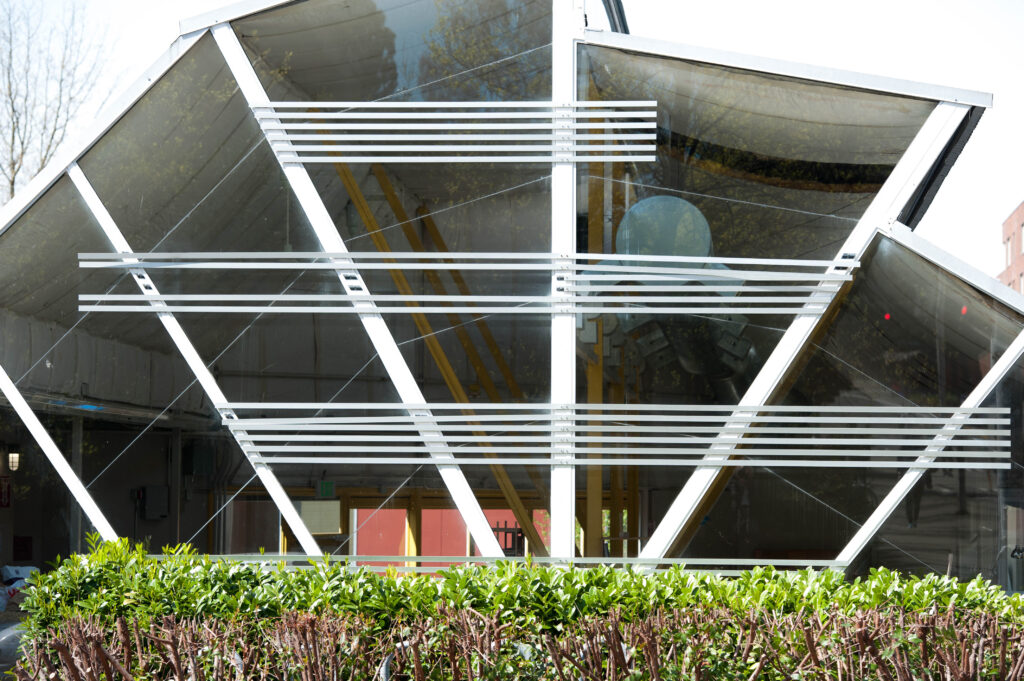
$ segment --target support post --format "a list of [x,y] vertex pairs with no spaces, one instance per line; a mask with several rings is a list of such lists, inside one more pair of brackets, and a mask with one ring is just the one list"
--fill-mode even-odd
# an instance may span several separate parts
[[635,466],[630,466],[627,471],[627,531],[628,537],[626,551],[627,557],[637,557],[640,549],[640,505],[639,482],[639,469]]
[[[584,536],[584,557],[603,557],[603,488],[604,466],[586,466],[586,490]],[[604,249],[604,163],[590,163],[587,184],[587,253],[601,254]],[[587,404],[600,404],[604,402],[604,363],[603,318],[599,316],[590,322],[595,328],[595,339],[586,363]],[[587,458],[600,458],[592,450]],[[589,449],[597,449],[600,445],[594,442]],[[592,436],[599,437],[601,432],[592,432]],[[601,425],[594,421],[595,426]],[[591,263],[597,262],[592,258]]]
[[[516,379],[486,321],[485,317],[480,315],[473,315],[474,322],[505,382],[510,394],[514,400],[520,402],[525,400],[525,396]],[[424,206],[420,206],[416,212],[436,250],[440,252],[449,252],[449,248],[435,222]],[[460,271],[454,268],[448,271],[460,294],[468,297],[472,293]],[[444,262],[455,264],[453,260],[445,260]]]
[[621,538],[623,526],[622,520],[623,506],[623,467],[615,465],[610,467],[610,522],[609,526],[610,546],[610,555],[614,557],[621,557],[623,553],[623,542]]
[[182,433],[180,428],[174,428],[171,433],[170,452],[170,476],[169,485],[171,497],[170,512],[174,527],[174,536],[176,544],[181,542],[182,480]]
[[355,526],[352,522],[351,515],[351,496],[348,491],[343,491],[339,494],[340,514],[340,526],[339,530],[342,536],[342,541],[346,542],[344,546],[345,550],[342,555],[352,555],[352,545],[353,539],[350,535],[354,530]]
[[[412,557],[422,556],[422,500],[419,490],[413,490],[410,496],[406,512],[405,533],[405,555]],[[406,567],[416,567],[419,563],[415,561],[407,561]]]
[[573,426],[576,391],[575,315],[572,311],[570,295],[565,291],[566,279],[573,266],[572,257],[575,252],[576,194],[576,168],[572,158],[571,104],[576,100],[576,38],[584,26],[582,0],[553,0],[552,25],[552,97],[558,119],[555,146],[559,148],[552,164],[551,187],[551,248],[557,267],[553,273],[551,295],[561,301],[560,310],[552,314],[551,325],[552,468],[551,475],[551,555],[569,561],[575,555],[575,479]]

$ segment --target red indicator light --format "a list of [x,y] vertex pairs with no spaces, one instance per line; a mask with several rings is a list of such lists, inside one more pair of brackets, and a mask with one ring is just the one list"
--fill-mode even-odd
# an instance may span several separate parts
[[961,309],[961,315],[966,315],[967,313],[967,307],[965,304]]
[[883,315],[884,319],[888,321],[891,318],[890,313],[886,313]]

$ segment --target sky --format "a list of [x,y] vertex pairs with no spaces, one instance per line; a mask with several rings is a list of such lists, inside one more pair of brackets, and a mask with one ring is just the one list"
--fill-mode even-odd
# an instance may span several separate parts
[[[992,93],[995,106],[987,111],[919,227],[917,232],[985,273],[995,276],[1003,267],[1001,224],[1024,198],[1024,52],[1019,41],[1024,32],[1024,0],[977,0],[967,3],[944,0],[861,0],[855,4],[814,0],[718,0],[714,2],[684,2],[680,0],[623,0],[632,35],[767,57]],[[92,22],[104,33],[108,63],[97,99],[86,107],[85,117],[93,116],[106,98],[134,80],[178,35],[178,21],[229,4],[220,0],[85,0]],[[585,0],[592,28],[604,24],[600,0]]]

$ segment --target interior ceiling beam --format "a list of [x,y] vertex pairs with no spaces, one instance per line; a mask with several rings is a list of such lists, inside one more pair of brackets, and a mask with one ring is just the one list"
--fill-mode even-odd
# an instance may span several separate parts
[[[492,403],[499,403],[503,400],[464,324],[457,314],[449,314],[448,318],[485,392]],[[372,170],[394,214],[402,226],[403,231],[413,251],[422,252],[426,250],[383,167],[379,164],[373,164]],[[473,315],[473,320],[501,373],[513,400],[523,402],[525,398],[484,317],[480,315]],[[420,221],[438,251],[449,252],[448,246],[431,216],[420,216]],[[454,267],[448,272],[461,295],[470,296],[471,292],[460,270]],[[424,273],[436,293],[440,295],[447,295],[447,290],[436,271],[429,270]],[[527,472],[536,489],[543,495],[547,495],[547,487],[539,473],[532,467],[528,467]],[[533,546],[540,546],[546,553],[543,543],[538,541]]]
[[[484,316],[480,315],[473,315],[473,320],[502,376],[508,390],[513,399],[518,402],[525,401],[525,395],[518,383]],[[425,205],[420,205],[416,212],[427,234],[437,251],[446,253],[450,251],[440,231]],[[454,268],[448,272],[460,294],[466,296],[472,295],[471,290],[466,283],[461,271]],[[454,264],[454,260],[445,258],[444,262]]]

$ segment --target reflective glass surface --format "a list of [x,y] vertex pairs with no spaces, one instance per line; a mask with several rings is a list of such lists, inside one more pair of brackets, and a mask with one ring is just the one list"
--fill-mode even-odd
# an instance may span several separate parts
[[933,108],[934,102],[864,91],[582,44],[579,49],[579,97],[594,100],[655,100],[658,108],[658,146],[656,162],[628,164],[621,176],[592,165],[581,181],[592,175],[628,187],[627,205],[646,197],[668,194],[691,202],[709,223],[712,255],[723,257],[795,258],[832,259]]
[[[123,271],[78,268],[79,252],[110,252],[110,243],[69,178],[63,177],[0,236],[0,269],[9,280],[3,289],[11,295],[0,305],[0,331],[4,338],[3,366],[117,533],[157,550],[163,545],[190,539],[213,552],[224,550],[213,539],[218,523],[207,523],[214,511],[190,500],[214,494],[238,475],[242,457],[233,444],[213,432],[216,421],[192,375],[155,315],[77,311],[79,293],[134,293],[139,289]],[[19,469],[9,471],[12,495],[2,536],[7,543],[0,546],[0,560],[30,561],[41,569],[56,556],[83,549],[90,523],[65,489],[40,448],[13,411],[4,410],[3,460],[11,450],[22,454]]]
[[860,557],[857,567],[861,570],[878,565],[884,565],[915,573],[931,571],[946,572],[966,578],[979,574],[1014,591],[1024,590],[1024,468],[1024,432],[1019,425],[1024,417],[1024,362],[1018,360],[995,386],[980,406],[1009,408],[1011,423],[1008,437],[1011,455],[1009,470],[983,471],[929,471],[917,482]]
[[[861,259],[861,267],[830,321],[798,361],[780,401],[785,405],[854,406],[960,406],[1024,326],[1023,317],[892,240],[878,236]],[[953,573],[970,578],[979,572],[996,579],[1001,512],[1008,517],[1010,486],[999,483],[1010,479],[1003,471],[931,470],[888,521],[878,538],[850,569],[857,574],[876,564],[916,571],[928,568],[943,573],[952,559]],[[720,528],[738,520],[733,513],[738,499],[760,495],[757,485],[782,486],[788,491],[767,497],[773,512],[754,513],[759,529],[751,535],[755,543],[778,544],[795,553],[817,542],[835,557],[904,473],[904,469],[780,469],[733,473],[707,520],[709,526],[696,532],[686,555],[707,555],[708,547],[730,545]],[[1019,372],[1004,380],[984,405],[1014,407],[1013,432],[1019,430]],[[1019,469],[1021,447],[1014,436],[1015,450]],[[795,533],[794,518],[802,518]]]
[[[405,301],[388,301],[372,336],[346,300],[311,300],[318,313],[236,312],[176,313],[176,318],[229,401],[263,403],[240,416],[297,418],[252,447],[266,457],[322,551],[375,566],[443,565],[441,557],[480,555],[434,462],[423,448],[425,427],[373,420],[409,415],[400,402],[417,390],[380,357],[395,343],[421,396],[443,420],[436,428],[457,457],[546,457],[551,443],[542,414],[512,408],[551,401],[551,319],[547,313],[482,311],[483,306],[533,306],[551,293],[550,269],[511,269],[495,254],[546,254],[552,249],[550,164],[338,164],[306,167],[339,236],[361,263],[386,253],[419,254],[403,263],[438,262],[439,253],[461,254],[443,269],[363,266],[362,281],[372,296],[494,296],[474,309],[417,312]],[[584,100],[656,100],[656,161],[578,164],[576,240],[580,267],[610,265],[615,254],[832,260],[935,106],[932,102],[580,44],[577,97]],[[139,292],[127,271],[78,268],[77,253],[110,251],[109,242],[66,177],[61,179],[0,237],[0,360],[120,534],[151,547],[185,540],[210,553],[301,553],[301,546],[153,313],[78,312],[78,294]],[[322,246],[211,37],[202,37],[79,161],[82,169],[132,248],[141,252],[273,253],[320,252]],[[551,14],[548,0],[309,0],[282,5],[232,22],[258,76],[273,101],[523,101],[551,99]],[[888,238],[878,237],[772,401],[781,405],[950,407],[963,401],[1024,326],[1020,315]],[[786,313],[645,314],[625,312],[581,314],[576,323],[576,402],[624,405],[735,405],[741,400],[794,317]],[[1024,589],[1024,435],[1024,368],[1016,365],[984,403],[1012,408],[1012,468],[1008,471],[929,471],[849,570],[858,575],[875,565],[988,577]],[[696,559],[833,559],[902,475],[901,470],[736,466],[723,476],[669,556]],[[0,486],[10,485],[12,505],[0,507],[0,562],[40,564],[81,545],[88,526],[13,411],[0,408]],[[577,542],[582,556],[636,556],[695,469],[661,463],[649,466],[578,466],[576,473]],[[459,468],[505,555],[542,554],[550,547],[550,466],[486,462]],[[162,294],[343,295],[337,270],[155,268],[152,279]],[[576,456],[670,458],[658,442],[616,441],[643,433],[623,410],[606,434],[578,423]],[[676,206],[669,229],[645,211],[656,203]],[[316,417],[351,417],[335,431],[306,429]],[[288,402],[337,403],[352,409],[288,408]],[[8,468],[7,452],[22,454],[19,470]],[[723,303],[743,299],[747,290],[722,294]]]
[[[578,96],[581,100],[657,102],[657,147],[654,162],[593,162],[578,165],[577,252],[722,258],[832,260],[934,107],[931,102],[590,45],[579,46]],[[730,310],[743,307],[778,307],[783,290],[754,287],[769,282],[722,279],[722,270],[801,271],[797,267],[762,264],[707,264],[693,266],[709,270],[709,276],[692,278],[693,285],[743,285],[742,290],[721,290],[717,310],[684,314],[582,314],[577,323],[577,396],[587,402],[658,404],[738,404],[793,318],[793,314]],[[623,276],[619,284],[633,284],[630,296],[670,295],[654,286],[658,282]],[[668,470],[658,481],[684,482],[691,470]],[[605,129],[595,126],[589,133],[637,134],[642,128]],[[606,257],[589,261],[594,267],[629,263]],[[711,542],[702,551],[732,551],[727,544]],[[773,305],[745,301],[757,295],[776,298]],[[677,306],[717,307],[693,298]]]
[[327,0],[307,0],[234,21],[233,27],[259,70],[264,85],[274,96],[275,88],[285,87],[294,93],[294,99],[328,101],[371,101],[381,99],[444,101],[489,100],[543,100],[550,97],[551,8],[548,0],[360,0],[338,3]]
[[785,401],[793,404],[959,406],[1022,328],[1023,317],[888,238],[879,235],[865,253],[851,288],[839,303],[833,319],[809,349]]

